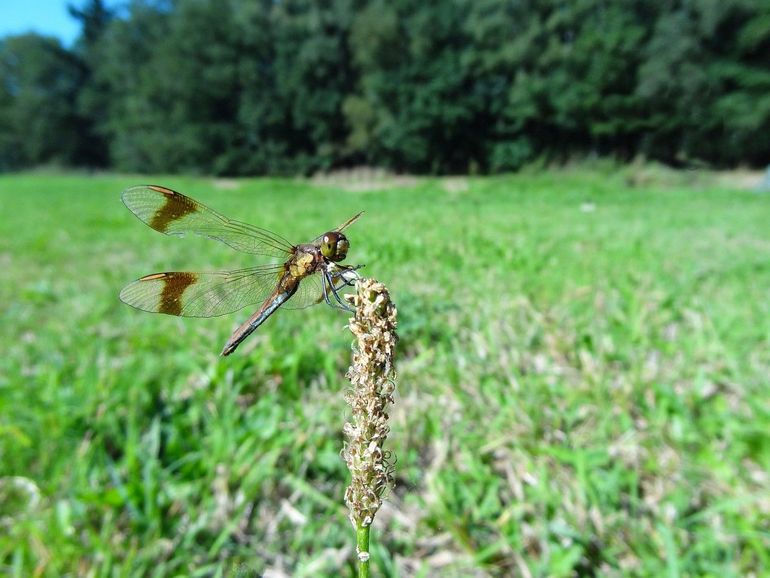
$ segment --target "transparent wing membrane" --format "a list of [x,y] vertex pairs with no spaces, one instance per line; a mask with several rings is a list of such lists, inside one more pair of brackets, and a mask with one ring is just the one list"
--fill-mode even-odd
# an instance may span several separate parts
[[315,273],[301,280],[297,293],[284,305],[284,309],[303,309],[317,304],[323,301],[322,275],[319,273]]
[[270,231],[228,218],[184,195],[167,188],[154,185],[141,185],[128,188],[122,194],[122,199],[127,208],[151,228],[168,235],[178,235],[193,234],[205,236],[222,242],[234,249],[245,253],[275,257],[284,259],[293,252],[293,246],[288,240]]
[[121,292],[120,297],[122,301],[140,310],[187,317],[214,317],[237,311],[247,306],[260,304],[274,291],[283,272],[283,265],[269,265],[267,266],[220,272],[174,272],[158,273],[146,276],[127,285]]

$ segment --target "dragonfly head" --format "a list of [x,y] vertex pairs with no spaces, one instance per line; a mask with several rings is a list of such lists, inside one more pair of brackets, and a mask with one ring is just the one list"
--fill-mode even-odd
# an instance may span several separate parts
[[345,259],[349,248],[349,242],[343,233],[335,231],[324,233],[321,242],[321,252],[324,257],[329,260],[335,262],[341,261]]

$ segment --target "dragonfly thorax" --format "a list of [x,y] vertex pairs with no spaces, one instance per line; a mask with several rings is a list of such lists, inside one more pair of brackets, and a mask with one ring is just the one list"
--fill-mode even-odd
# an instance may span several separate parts
[[330,261],[337,262],[345,259],[349,248],[349,242],[343,233],[336,231],[332,231],[324,234],[321,239],[320,249],[323,256]]

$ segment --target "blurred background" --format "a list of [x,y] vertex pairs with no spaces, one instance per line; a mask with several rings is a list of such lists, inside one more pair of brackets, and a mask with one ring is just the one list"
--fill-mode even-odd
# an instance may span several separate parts
[[349,229],[349,260],[388,285],[400,312],[399,381],[387,448],[395,452],[396,483],[373,525],[373,575],[399,577],[766,576],[770,567],[770,205],[770,4],[763,0],[467,1],[27,0],[0,4],[0,511],[0,570],[8,576],[354,576],[355,543],[342,498],[349,476],[340,455],[350,348],[346,315],[324,306],[277,314],[227,359],[217,357],[225,340],[251,310],[216,319],[184,319],[140,313],[120,303],[117,293],[130,280],[156,271],[233,269],[257,264],[211,240],[164,238],[138,221],[120,203],[121,189],[150,181],[186,193],[227,215],[275,231],[294,242],[306,242],[363,209],[366,215]]
[[133,2],[37,0],[3,6],[3,28],[17,28],[3,39],[0,51],[0,127],[0,168],[7,170],[48,164],[142,172],[191,172],[210,175],[305,174],[346,166],[375,165],[404,173],[482,173],[514,170],[535,159],[564,160],[576,155],[610,156],[624,161],[640,156],[679,166],[763,166],[770,160],[770,12],[762,0],[655,2],[644,1],[506,2],[495,0],[443,2],[392,2],[345,0],[325,2],[223,1],[139,1]]

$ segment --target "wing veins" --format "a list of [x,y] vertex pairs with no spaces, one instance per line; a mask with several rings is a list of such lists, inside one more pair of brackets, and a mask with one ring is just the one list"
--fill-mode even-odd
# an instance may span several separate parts
[[138,185],[124,190],[121,197],[128,209],[143,222],[152,228],[167,235],[181,236],[187,234],[195,234],[214,239],[228,245],[233,249],[247,253],[268,256],[286,255],[293,253],[294,245],[283,237],[271,231],[229,218],[194,199],[165,187],[154,185]]
[[[225,280],[220,283],[212,283],[197,294],[182,307],[182,312],[192,310],[192,305],[202,302],[211,310],[216,311],[218,307],[230,297],[237,296],[239,292],[241,297],[247,295],[249,289],[247,286],[243,291],[233,290],[228,296],[227,287],[232,284],[235,284],[251,276],[255,276],[255,285],[259,284],[258,290],[263,294],[267,288],[265,283],[262,283],[266,279],[260,277],[269,273],[277,273],[282,270],[282,266],[273,266],[272,270],[269,266],[264,266],[231,271],[227,272],[217,272],[213,274],[224,276]],[[205,302],[206,297],[212,293],[220,295],[218,301],[207,304]],[[255,292],[255,303],[265,297]],[[245,303],[234,310],[238,310],[253,303]],[[232,273],[240,273],[237,275],[231,276]]]
[[[232,221],[227,223],[227,225],[231,231],[248,235],[258,239],[263,243],[277,250],[289,253],[294,249],[294,245],[285,240],[273,237],[264,233],[255,227],[252,230],[252,226],[244,227],[245,223],[235,222]],[[239,224],[243,231],[239,230]]]
[[265,239],[269,239],[278,244],[278,246],[283,246],[287,248],[293,248],[294,246],[292,243],[280,235],[274,232],[251,224],[236,220],[228,219],[225,217],[230,225],[243,228],[243,229],[252,233],[256,236],[260,236]]

